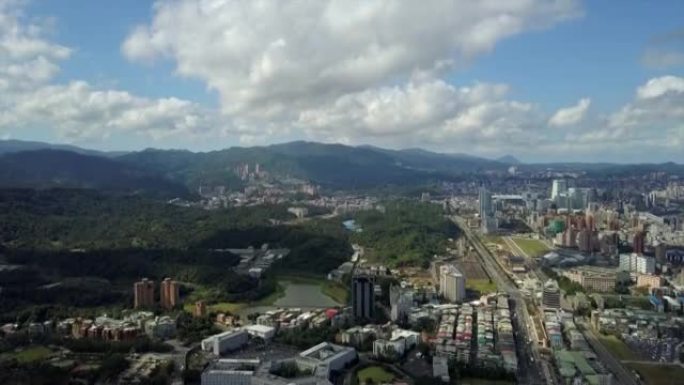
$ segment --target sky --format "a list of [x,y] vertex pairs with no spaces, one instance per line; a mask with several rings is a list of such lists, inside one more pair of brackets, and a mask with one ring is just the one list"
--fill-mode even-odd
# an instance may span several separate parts
[[684,3],[680,0],[641,1],[521,0],[427,0],[419,2],[396,0],[156,0],[0,0],[0,138],[67,143],[101,150],[139,150],[145,148],[183,148],[197,151],[305,140],[397,148],[420,147],[434,151],[494,157],[510,154],[526,161],[684,162]]

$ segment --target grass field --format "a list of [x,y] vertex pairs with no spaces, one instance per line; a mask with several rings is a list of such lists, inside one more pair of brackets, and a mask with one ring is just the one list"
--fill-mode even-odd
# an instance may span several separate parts
[[472,290],[477,291],[481,294],[496,292],[497,290],[496,284],[488,279],[466,279],[466,288]]
[[621,360],[638,360],[638,358],[632,350],[623,342],[615,336],[612,335],[608,336],[603,335],[599,335],[598,338],[601,343],[616,357]]
[[549,252],[549,248],[542,242],[537,240],[524,238],[511,238],[517,246],[521,249],[531,257],[538,257],[543,255]]
[[630,363],[626,365],[632,369],[636,370],[640,375],[645,383],[651,385],[680,385],[684,384],[684,368],[677,365],[657,364],[646,364]]
[[485,244],[488,243],[492,243],[504,246],[506,245],[505,242],[501,236],[488,234],[482,236],[482,239]]
[[373,384],[378,384],[391,382],[395,377],[392,373],[379,366],[370,366],[359,371],[357,375],[360,384],[364,384],[371,380]]
[[33,346],[17,352],[11,353],[7,353],[0,355],[1,359],[16,359],[20,364],[24,364],[43,360],[52,354],[52,350],[48,349],[47,347],[41,346]]

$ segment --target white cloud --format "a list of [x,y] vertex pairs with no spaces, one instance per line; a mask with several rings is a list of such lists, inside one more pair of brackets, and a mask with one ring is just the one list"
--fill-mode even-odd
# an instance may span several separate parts
[[194,103],[174,98],[152,99],[139,97],[124,91],[96,89],[84,81],[74,81],[68,84],[51,84],[59,71],[61,62],[69,57],[72,52],[70,48],[51,42],[45,25],[28,20],[23,14],[25,2],[20,0],[0,0],[0,128],[21,129],[27,127],[51,127],[59,136],[71,141],[106,138],[114,134],[136,134],[145,135],[153,139],[159,139],[174,135],[185,137],[196,135],[205,135],[210,131],[230,130],[229,125],[225,124],[216,111],[210,111]]
[[684,93],[684,79],[676,76],[665,76],[651,79],[644,85],[639,87],[637,91],[637,95],[639,99],[646,99],[657,98],[669,93],[678,94]]
[[160,99],[149,99],[137,97],[125,91],[97,90],[84,82],[73,82],[67,85],[58,85],[42,87],[33,92],[23,94],[14,102],[13,110],[5,119],[5,123],[15,126],[30,125],[53,125],[61,136],[73,140],[104,138],[116,133],[146,134],[156,139],[175,134],[188,135],[207,133],[220,124],[212,115],[196,104],[174,98]]
[[578,101],[577,105],[560,109],[550,118],[548,124],[557,127],[561,127],[575,125],[583,121],[591,104],[591,100],[588,98],[583,98]]
[[304,110],[330,108],[342,98],[406,80],[416,71],[438,71],[450,66],[459,66],[492,49],[501,40],[528,30],[549,26],[579,14],[579,0],[496,0],[478,1],[462,0],[394,1],[338,0],[304,2],[279,0],[248,1],[208,0],[160,0],[155,3],[152,21],[133,30],[122,46],[123,53],[131,60],[149,62],[159,58],[172,59],[179,75],[199,79],[220,93],[224,112],[268,120],[297,118]]
[[404,86],[376,88],[342,96],[331,105],[322,108],[306,110],[301,113],[297,125],[314,138],[322,138],[341,142],[390,144],[398,147],[413,146],[423,146],[448,150],[472,151],[476,145],[481,151],[493,151],[497,148],[523,146],[539,141],[539,132],[544,126],[545,118],[536,105],[507,99],[508,86],[501,84],[477,83],[470,87],[456,87],[438,79],[412,79]]

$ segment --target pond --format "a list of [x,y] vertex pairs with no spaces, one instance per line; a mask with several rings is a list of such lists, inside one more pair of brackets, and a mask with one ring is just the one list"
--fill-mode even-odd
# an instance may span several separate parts
[[342,305],[324,294],[321,290],[321,285],[313,283],[302,283],[282,280],[278,283],[284,287],[284,295],[277,299],[272,305],[264,306],[255,306],[243,308],[238,312],[242,317],[255,312],[261,313],[279,308],[300,308],[304,310],[325,308],[338,306]]
[[348,230],[352,232],[362,232],[362,228],[357,224],[355,220],[351,219],[353,220],[347,220],[343,222],[343,226]]

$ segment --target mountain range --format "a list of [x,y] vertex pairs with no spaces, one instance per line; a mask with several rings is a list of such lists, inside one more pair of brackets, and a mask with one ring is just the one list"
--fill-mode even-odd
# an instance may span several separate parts
[[522,164],[515,157],[507,155],[494,160],[462,154],[443,154],[416,148],[400,150],[393,150],[370,146],[352,146],[299,141],[267,146],[247,147],[233,147],[219,151],[201,152],[149,149],[136,152],[103,152],[79,148],[74,146],[12,140],[0,142],[0,187],[77,187],[174,196],[187,195],[201,185],[222,185],[237,189],[243,185],[233,170],[240,164],[258,165],[271,174],[297,178],[331,188],[369,188],[387,185],[409,185],[474,176],[487,172],[505,172],[511,165],[530,170],[585,170],[595,172],[627,173],[631,170],[673,170],[684,172],[684,166],[673,164],[631,166],[608,164]]

